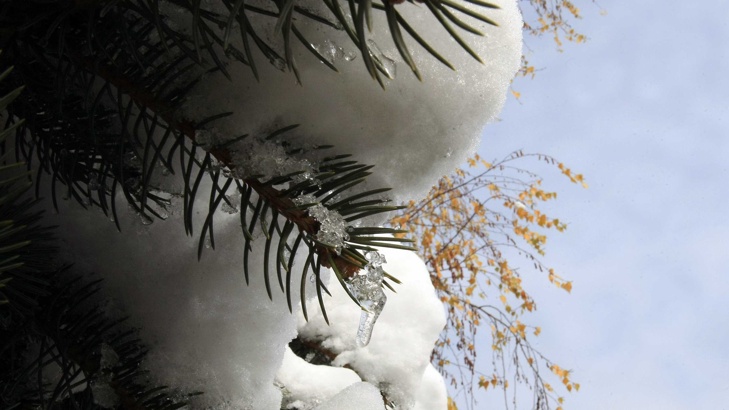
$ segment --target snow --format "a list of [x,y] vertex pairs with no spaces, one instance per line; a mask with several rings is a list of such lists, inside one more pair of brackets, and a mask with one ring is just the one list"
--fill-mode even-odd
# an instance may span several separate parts
[[[194,408],[273,410],[283,405],[317,410],[384,409],[381,391],[401,409],[440,410],[447,408],[445,384],[428,360],[434,343],[446,323],[443,307],[435,294],[425,265],[414,252],[383,249],[385,270],[402,281],[394,293],[387,291],[387,300],[366,347],[356,342],[361,311],[334,280],[325,302],[331,325],[326,324],[316,302],[308,305],[310,322],[305,322],[297,305],[291,315],[283,293],[274,291],[272,302],[265,293],[262,271],[263,240],[252,242],[250,285],[246,287],[242,265],[243,238],[237,209],[229,206],[215,215],[215,249],[206,249],[200,262],[197,258],[198,234],[205,218],[210,187],[206,177],[196,199],[193,237],[184,235],[179,190],[182,185],[175,175],[157,175],[154,184],[172,200],[166,221],[143,221],[130,209],[120,211],[121,233],[95,209],[84,211],[72,201],[63,201],[59,215],[50,215],[48,223],[58,225],[66,257],[82,272],[93,272],[103,278],[109,316],[127,316],[150,350],[144,365],[153,381],[187,391],[205,391],[193,401]],[[419,198],[443,175],[449,173],[476,149],[483,126],[497,116],[521,57],[521,19],[515,0],[496,0],[502,9],[487,12],[501,27],[473,23],[486,34],[484,38],[465,37],[486,63],[478,64],[456,45],[421,5],[408,3],[396,6],[413,27],[458,68],[454,73],[410,41],[409,47],[424,79],[421,84],[409,71],[387,35],[377,34],[386,25],[382,13],[375,12],[373,41],[393,80],[385,80],[386,90],[370,79],[359,56],[344,33],[325,29],[303,18],[297,21],[298,28],[338,66],[339,73],[331,72],[300,46],[295,52],[304,85],[295,85],[293,76],[270,65],[259,55],[260,83],[254,80],[249,68],[237,63],[228,66],[233,82],[218,74],[207,75],[192,92],[183,111],[193,121],[234,109],[234,115],[214,122],[214,128],[197,133],[200,144],[211,148],[234,136],[253,135],[230,147],[238,176],[265,175],[269,177],[299,171],[308,179],[315,171],[317,158],[290,157],[279,145],[256,138],[285,125],[302,124],[291,132],[302,146],[334,144],[338,153],[348,153],[365,163],[376,165],[368,187],[392,186],[395,202]],[[297,336],[320,343],[336,355],[333,367],[315,366],[295,356],[286,345]],[[164,6],[180,28],[188,18]],[[114,403],[99,386],[101,405]],[[341,225],[334,215],[319,214],[320,222],[330,217],[333,225]],[[316,4],[301,0],[296,4],[316,9]],[[220,2],[204,1],[204,7],[220,7]],[[301,272],[302,258],[297,259],[293,272]],[[240,202],[240,196],[231,189],[227,194]],[[324,272],[322,281],[327,284],[331,273]],[[300,298],[293,289],[292,301]],[[271,30],[273,24],[258,26]]]
[[448,397],[444,379],[431,363],[426,368],[418,390],[416,396],[416,403],[412,410],[442,410],[447,408],[448,404]]
[[283,362],[276,376],[277,382],[286,388],[286,402],[282,404],[301,410],[309,410],[319,404],[328,400],[347,387],[355,383],[361,382],[360,378],[354,371],[345,368],[311,364],[294,354],[288,347],[285,352]]
[[[281,393],[272,382],[282,362],[287,343],[296,335],[296,319],[289,313],[283,293],[273,293],[274,303],[267,298],[260,269],[251,273],[250,286],[246,286],[242,266],[242,235],[237,214],[217,213],[215,229],[216,250],[206,249],[201,261],[197,261],[197,235],[188,238],[184,233],[180,205],[175,206],[168,220],[142,225],[138,217],[130,210],[120,216],[122,234],[95,209],[84,211],[68,200],[49,223],[58,223],[69,259],[82,272],[98,272],[104,279],[104,291],[109,300],[108,311],[115,316],[129,316],[129,324],[140,329],[140,335],[150,349],[145,364],[155,382],[189,391],[205,391],[195,400],[196,407],[223,406],[233,409],[277,409],[281,401]],[[250,265],[262,267],[263,241],[254,241]],[[198,211],[206,209],[209,186],[202,186],[195,207]],[[206,213],[199,211],[194,225],[198,234]]]
[[430,353],[445,323],[444,308],[435,294],[426,265],[415,253],[401,250],[381,249],[388,262],[383,266],[387,272],[395,274],[402,284],[396,286],[397,293],[389,292],[388,299],[375,327],[369,345],[358,348],[356,341],[356,331],[360,318],[361,309],[354,304],[342,289],[336,286],[329,287],[333,297],[326,306],[331,325],[327,325],[316,305],[310,309],[308,323],[299,318],[299,335],[309,340],[318,340],[326,348],[338,354],[333,364],[340,366],[349,365],[365,380],[382,388],[390,398],[404,408],[413,407],[423,374],[429,364]]
[[[337,152],[351,154],[364,163],[377,165],[369,182],[372,187],[391,186],[395,202],[421,198],[440,177],[449,173],[476,150],[484,125],[496,118],[504,103],[509,84],[520,64],[522,19],[515,0],[495,0],[501,9],[486,9],[485,14],[497,22],[500,27],[493,27],[464,15],[464,20],[484,33],[483,38],[465,33],[462,37],[485,62],[480,64],[460,48],[423,5],[406,3],[396,8],[417,32],[457,68],[455,72],[438,61],[403,33],[424,80],[420,83],[402,60],[388,33],[384,12],[373,10],[373,32],[370,39],[396,72],[393,80],[385,79],[385,91],[371,79],[356,48],[344,31],[323,28],[321,24],[306,18],[297,19],[296,26],[313,45],[328,50],[339,72],[332,72],[295,40],[294,53],[303,84],[297,86],[294,76],[273,66],[259,53],[256,59],[261,82],[256,82],[250,68],[236,62],[226,68],[234,80],[229,80],[221,73],[207,75],[192,92],[184,110],[188,118],[198,120],[236,108],[233,115],[214,123],[219,133],[230,136],[247,134],[256,135],[292,124],[301,124],[291,135],[310,144],[333,144]],[[254,24],[260,32],[272,37],[275,19],[257,18]],[[330,17],[322,1],[298,1],[297,5]],[[171,13],[182,27],[189,17]],[[233,34],[230,41],[241,50],[240,35]],[[468,2],[458,2],[468,8],[477,8]],[[210,8],[218,3],[210,1]]]
[[[309,303],[310,320],[307,324],[297,309],[298,317],[289,313],[283,293],[274,292],[272,302],[267,298],[260,269],[252,269],[250,286],[246,286],[240,264],[242,238],[237,215],[220,212],[216,221],[216,250],[206,249],[200,262],[196,260],[197,238],[183,235],[180,211],[173,211],[167,220],[144,225],[131,210],[119,217],[124,233],[117,232],[113,224],[102,219],[97,210],[85,211],[70,201],[62,201],[63,209],[48,222],[59,224],[68,260],[75,260],[78,270],[103,274],[105,293],[109,299],[107,310],[112,316],[128,315],[130,324],[138,328],[150,351],[144,365],[156,382],[190,391],[205,391],[195,402],[196,407],[267,410],[280,408],[282,394],[275,384],[281,385],[288,396],[285,403],[325,404],[338,392],[361,379],[379,387],[404,408],[412,407],[418,394],[433,344],[446,321],[443,308],[432,287],[426,267],[414,252],[382,249],[387,261],[382,267],[403,282],[390,294],[368,345],[360,348],[355,341],[361,311],[335,282],[329,288],[334,297],[325,300],[332,326],[326,326],[316,303]],[[286,344],[298,335],[311,340],[322,340],[322,345],[338,354],[334,366],[350,365],[355,370],[311,365],[291,353]],[[262,241],[254,241],[252,267],[261,266]],[[202,187],[197,209],[204,209],[206,187]],[[205,213],[197,215],[198,228]],[[296,262],[294,272],[300,272],[300,261]],[[330,273],[321,279],[329,281]]]
[[361,382],[352,385],[342,391],[327,402],[315,408],[314,410],[384,410],[384,406],[382,400],[379,390],[370,384],[365,382]]

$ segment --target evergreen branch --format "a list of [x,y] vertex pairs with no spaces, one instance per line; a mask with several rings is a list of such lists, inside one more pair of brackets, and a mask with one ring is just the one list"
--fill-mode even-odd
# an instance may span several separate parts
[[[110,320],[103,315],[99,305],[88,306],[99,291],[99,281],[83,284],[79,278],[69,279],[67,270],[63,269],[52,273],[47,295],[38,299],[38,306],[34,314],[23,321],[17,321],[6,329],[0,329],[4,341],[0,346],[0,381],[5,386],[0,402],[3,408],[23,407],[46,408],[84,408],[110,407],[114,403],[124,409],[169,409],[184,406],[189,398],[199,393],[186,394],[181,400],[166,387],[147,387],[139,382],[145,374],[139,365],[146,354],[139,341],[133,337],[133,331],[123,330],[122,320]],[[20,360],[23,351],[33,360],[28,361]],[[56,368],[60,373],[60,377],[52,378]]]
[[[169,31],[169,27],[133,1],[132,11],[110,6],[108,14],[85,30],[83,25],[62,30],[51,36],[64,45],[52,53],[33,47],[33,33],[19,38],[13,50],[23,69],[22,82],[32,84],[30,98],[12,107],[14,112],[31,114],[32,120],[16,133],[22,157],[30,159],[34,154],[40,161],[40,168],[50,172],[52,197],[55,205],[57,181],[66,186],[64,197],[72,197],[85,206],[99,206],[120,228],[115,195],[118,188],[146,225],[154,218],[165,219],[170,200],[155,190],[151,180],[156,168],[174,174],[173,159],[179,155],[183,184],[182,197],[185,231],[193,234],[193,206],[203,180],[209,172],[212,184],[206,217],[199,234],[198,257],[209,237],[211,248],[215,246],[213,216],[224,201],[231,206],[226,193],[234,181],[244,198],[240,208],[244,246],[244,271],[247,284],[249,279],[248,263],[256,224],[266,238],[263,271],[268,296],[272,297],[269,263],[274,263],[279,287],[287,293],[287,301],[290,305],[290,277],[293,260],[303,241],[313,258],[308,262],[317,277],[321,266],[333,268],[347,291],[345,281],[367,264],[360,251],[372,249],[360,243],[411,249],[392,243],[405,241],[370,241],[367,237],[387,231],[353,231],[340,243],[320,238],[323,223],[311,213],[316,205],[345,216],[344,223],[398,209],[381,205],[383,201],[375,198],[387,189],[372,190],[341,198],[370,175],[371,167],[347,160],[341,155],[323,159],[314,176],[320,183],[298,179],[303,172],[297,171],[264,180],[260,176],[244,175],[236,167],[231,154],[242,137],[210,144],[198,140],[205,127],[230,113],[214,115],[195,123],[178,115],[181,102],[205,71],[196,67],[198,56],[189,54],[195,43]],[[293,125],[271,133],[264,140],[276,144]],[[199,22],[199,46],[211,48],[204,26]],[[318,299],[323,311],[322,291],[328,292],[320,279],[315,282]],[[284,141],[287,155],[307,154]],[[293,199],[308,195],[315,199],[309,204],[297,204]],[[56,124],[60,120],[66,130],[62,133],[41,123]],[[199,9],[199,20],[214,19],[209,12]],[[53,95],[66,95],[59,103],[41,98]],[[298,230],[293,248],[287,240],[294,229]],[[201,160],[197,154],[201,143],[207,150]],[[121,132],[107,132],[118,122]],[[159,40],[149,40],[150,33],[159,33]],[[91,117],[82,113],[83,107],[90,107]],[[249,207],[254,211],[249,221],[246,216]],[[216,69],[222,69],[218,61],[214,61]],[[47,92],[54,86],[60,91]]]
[[[41,212],[33,210],[38,201],[23,197],[29,188],[30,173],[24,170],[26,164],[17,163],[0,166],[0,381],[3,387],[0,396],[0,408],[96,408],[101,404],[108,408],[110,394],[126,409],[168,409],[182,407],[186,403],[172,398],[165,387],[149,388],[139,383],[139,363],[144,354],[138,340],[130,339],[131,332],[120,330],[121,321],[112,321],[104,317],[98,305],[89,308],[88,303],[98,290],[98,281],[79,286],[79,279],[67,279],[66,269],[56,269],[54,238],[49,228],[40,226]],[[0,98],[0,110],[4,110],[20,93],[11,93],[12,98]],[[60,369],[60,377],[53,380],[55,371]],[[4,144],[8,133],[4,132],[0,141]],[[50,383],[43,377],[50,374]]]

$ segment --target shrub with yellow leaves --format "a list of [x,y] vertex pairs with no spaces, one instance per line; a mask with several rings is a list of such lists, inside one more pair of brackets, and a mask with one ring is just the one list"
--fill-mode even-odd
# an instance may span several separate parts
[[[474,406],[474,389],[508,389],[510,379],[528,386],[534,393],[534,409],[549,409],[552,402],[560,405],[563,400],[544,379],[547,369],[557,376],[568,391],[579,390],[579,384],[572,382],[568,371],[553,363],[531,346],[530,338],[538,336],[542,329],[526,325],[521,321],[523,314],[536,310],[536,304],[523,285],[524,272],[508,259],[518,255],[551,283],[570,293],[573,283],[563,279],[541,261],[549,231],[563,232],[566,228],[566,223],[549,216],[539,209],[545,202],[554,200],[558,194],[543,190],[540,176],[516,165],[526,159],[539,159],[553,165],[572,182],[586,186],[583,175],[576,174],[552,157],[518,151],[497,162],[488,162],[476,156],[468,161],[469,169],[458,169],[454,175],[443,178],[424,200],[410,203],[405,211],[393,219],[392,223],[410,231],[410,235],[417,240],[421,255],[429,268],[433,285],[448,311],[447,329],[442,334],[432,354],[432,360],[448,382]],[[490,333],[492,360],[487,365],[476,360],[485,350],[477,348],[477,335],[482,329]],[[448,408],[455,408],[455,402],[451,400]]]
[[[520,7],[524,16],[524,29],[526,33],[534,37],[551,36],[559,51],[561,51],[565,41],[579,44],[587,41],[587,36],[573,28],[573,22],[582,18],[581,10],[573,2],[566,0],[520,0]],[[537,69],[526,57],[523,57],[519,75],[535,77]],[[513,91],[514,95],[519,99],[520,93]]]

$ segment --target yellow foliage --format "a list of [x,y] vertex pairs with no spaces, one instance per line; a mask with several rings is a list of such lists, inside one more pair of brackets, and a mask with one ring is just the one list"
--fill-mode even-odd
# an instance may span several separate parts
[[[441,180],[425,199],[419,202],[411,202],[403,213],[393,218],[392,223],[410,231],[410,236],[417,239],[421,255],[430,269],[432,283],[447,308],[449,332],[442,335],[433,353],[433,362],[452,384],[457,385],[456,376],[465,368],[473,374],[481,374],[476,352],[482,351],[476,343],[476,333],[482,328],[490,329],[492,353],[498,357],[511,353],[517,366],[526,365],[535,372],[533,378],[542,380],[537,368],[548,366],[568,391],[579,390],[579,385],[570,381],[568,372],[550,362],[532,348],[528,339],[541,334],[541,328],[529,326],[521,320],[523,314],[536,310],[536,304],[524,286],[523,267],[512,263],[501,251],[507,244],[526,257],[528,264],[555,286],[570,292],[573,283],[558,276],[553,269],[544,266],[538,257],[545,254],[548,232],[562,232],[568,226],[559,219],[550,217],[541,207],[545,202],[555,200],[558,194],[543,189],[541,179],[528,171],[514,167],[513,162],[527,158],[536,158],[555,165],[570,181],[586,186],[584,178],[550,157],[528,154],[518,151],[503,160],[488,162],[477,156],[468,161],[469,167]],[[508,380],[495,374],[491,377],[478,376],[477,388],[508,388]],[[497,295],[501,307],[489,305],[484,302]],[[537,385],[545,392],[552,392],[552,386],[545,382]]]
[[[572,21],[583,18],[579,9],[571,1],[565,0],[524,0],[524,3],[528,3],[535,12],[526,13],[525,16],[536,15],[536,19],[525,21],[525,28],[528,34],[538,37],[545,35],[550,35],[561,52],[564,40],[578,44],[586,42],[587,38],[584,34],[578,32],[572,26]],[[521,76],[535,76],[535,69],[526,58],[522,58]],[[604,14],[602,10],[600,14]]]

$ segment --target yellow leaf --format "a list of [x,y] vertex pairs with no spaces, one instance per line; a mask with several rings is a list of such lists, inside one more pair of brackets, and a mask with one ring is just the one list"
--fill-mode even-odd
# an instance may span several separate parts
[[565,282],[561,287],[568,292],[571,292],[572,288],[572,282]]

